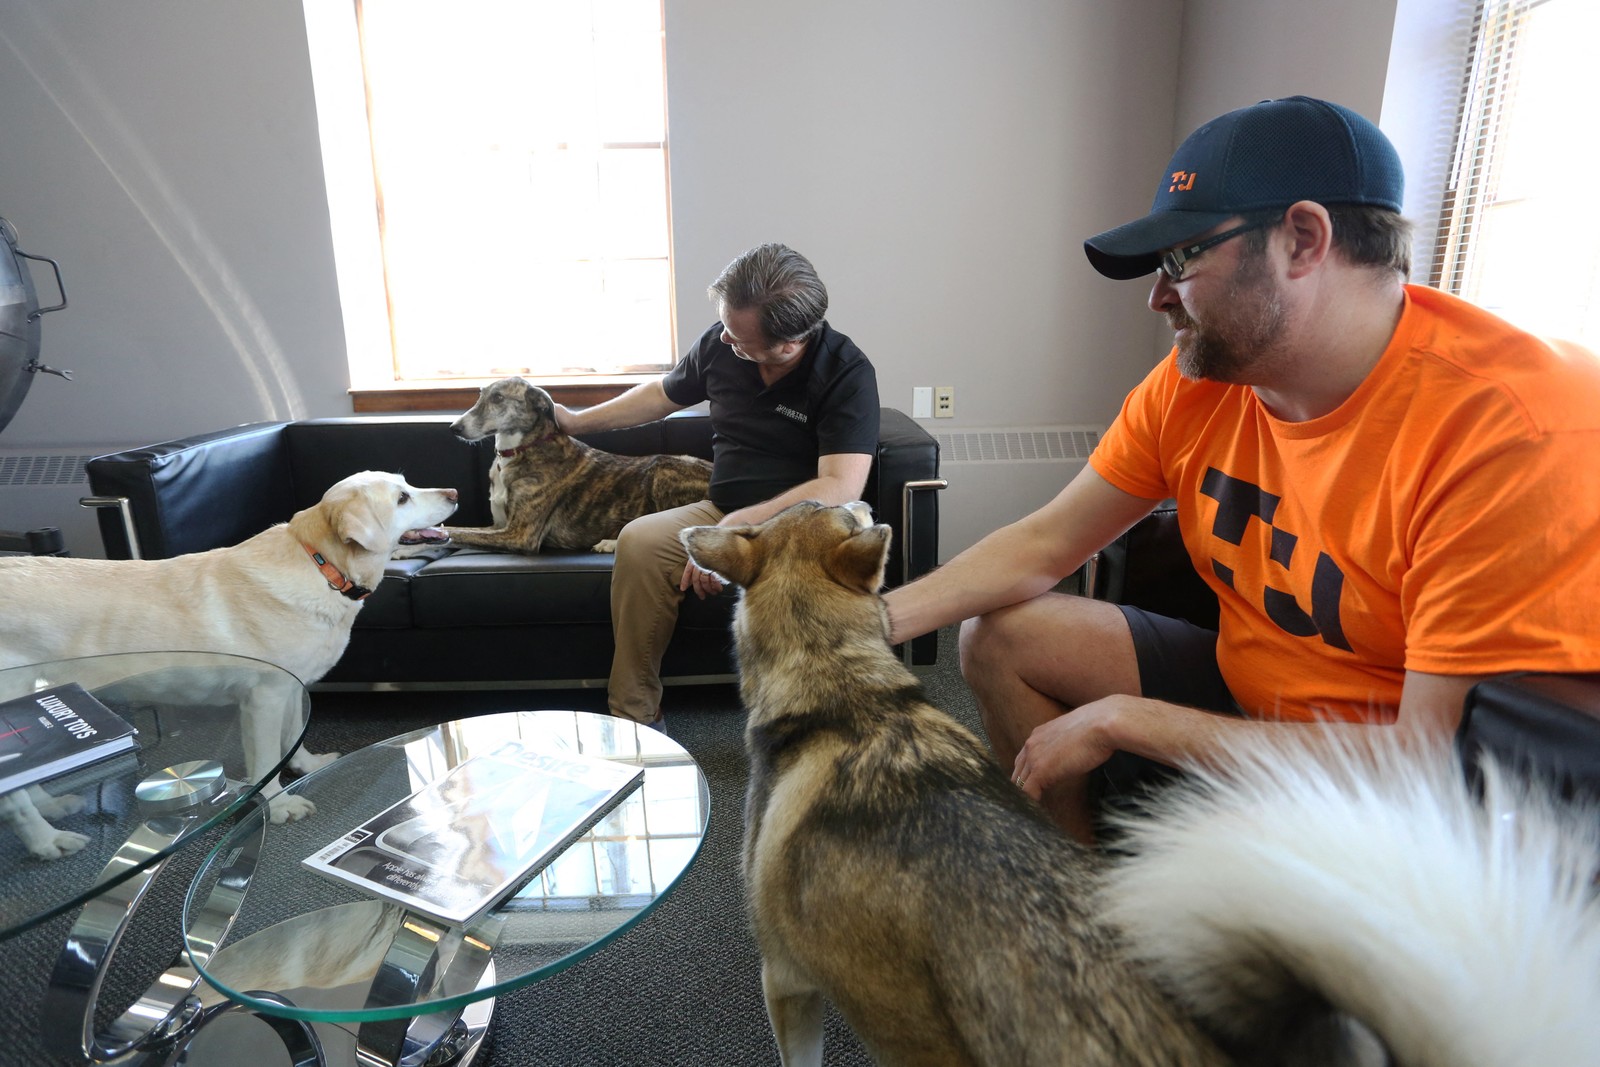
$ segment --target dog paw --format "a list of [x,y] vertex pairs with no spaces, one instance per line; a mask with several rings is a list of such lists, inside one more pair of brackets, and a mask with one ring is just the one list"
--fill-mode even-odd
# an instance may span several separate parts
[[300,750],[293,755],[289,762],[289,767],[299,775],[305,775],[321,769],[337,760],[341,754],[337,752],[318,754]]
[[606,539],[598,542],[592,547],[592,551],[600,553],[614,554],[618,543],[616,539]]
[[42,860],[54,860],[80,851],[90,840],[88,836],[75,832],[51,828],[49,832],[28,842],[28,850],[34,856]]
[[68,793],[57,796],[42,793],[35,799],[35,805],[41,816],[50,819],[76,814],[84,810],[86,803],[80,795]]
[[401,560],[417,558],[436,560],[452,554],[459,547],[449,542],[443,543],[429,543],[401,544],[390,551],[390,559]]
[[270,798],[268,804],[270,821],[275,824],[297,821],[311,817],[316,811],[315,804],[309,800],[297,795],[281,793]]

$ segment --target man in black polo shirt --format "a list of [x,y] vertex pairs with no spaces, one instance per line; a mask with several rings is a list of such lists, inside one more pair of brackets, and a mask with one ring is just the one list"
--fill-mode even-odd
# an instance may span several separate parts
[[785,245],[765,244],[745,252],[726,267],[709,289],[720,318],[670,372],[597,406],[576,412],[556,406],[559,427],[574,434],[638,425],[707,400],[714,431],[714,467],[709,500],[633,520],[619,536],[612,584],[611,607],[616,647],[608,688],[610,713],[647,723],[660,720],[660,665],[686,590],[703,598],[720,590],[720,580],[690,564],[676,534],[698,524],[733,526],[757,523],[804,499],[837,505],[861,498],[878,442],[879,402],[874,368],[857,346],[826,323],[827,291],[809,261]]

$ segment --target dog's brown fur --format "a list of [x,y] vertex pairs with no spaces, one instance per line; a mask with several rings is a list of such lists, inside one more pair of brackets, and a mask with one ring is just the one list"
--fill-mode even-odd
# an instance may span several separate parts
[[925,701],[914,677],[890,651],[880,588],[890,528],[870,525],[865,504],[836,509],[801,503],[756,528],[696,527],[681,539],[696,562],[744,588],[734,622],[751,771],[746,804],[745,878],[769,1014],[785,1067],[821,1064],[822,998],[833,1001],[880,1065],[1201,1067],[1227,1060],[1124,956],[1112,928],[1097,917],[1092,900],[1101,875],[1099,855],[1070,841],[1010,782],[975,736]]
[[453,544],[532,554],[546,547],[611,552],[622,527],[633,518],[707,499],[711,468],[709,461],[689,456],[625,456],[598,450],[562,432],[555,421],[553,402],[546,391],[514,376],[483,387],[478,401],[451,426],[457,436],[470,442],[493,436],[498,455],[491,469],[490,505],[495,526],[487,528],[446,527]]

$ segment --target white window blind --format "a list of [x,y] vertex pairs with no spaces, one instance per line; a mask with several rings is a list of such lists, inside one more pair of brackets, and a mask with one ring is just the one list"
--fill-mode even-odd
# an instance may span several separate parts
[[395,382],[415,383],[526,374],[543,380],[658,372],[674,362],[661,0],[358,0],[358,16]]
[[1573,339],[1600,351],[1600,215],[1584,196],[1600,161],[1600,141],[1590,128],[1586,93],[1593,42],[1600,38],[1600,3],[1595,0],[1480,0],[1461,94],[1454,155],[1447,181],[1429,283],[1478,304],[1537,334]]

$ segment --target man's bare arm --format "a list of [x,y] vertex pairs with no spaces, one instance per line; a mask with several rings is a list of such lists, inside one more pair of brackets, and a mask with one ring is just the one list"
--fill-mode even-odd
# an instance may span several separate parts
[[1195,765],[1216,769],[1226,766],[1225,754],[1255,740],[1270,742],[1274,736],[1327,750],[1330,759],[1359,756],[1373,744],[1398,742],[1402,748],[1432,746],[1451,737],[1460,722],[1466,693],[1482,676],[1446,676],[1407,672],[1398,713],[1392,724],[1274,722],[1215,713],[1136,696],[1114,695],[1084,705],[1034,729],[1015,759],[1012,773],[1025,791],[1043,803],[1058,823],[1084,842],[1092,839],[1092,814],[1088,807],[1088,775],[1119,750],[1171,765]]
[[564,433],[579,434],[636,426],[657,420],[685,407],[672,401],[666,394],[661,379],[655,379],[635,386],[615,398],[582,410],[574,411],[560,404],[555,405],[556,422]]
[[1447,676],[1407,671],[1394,721],[1368,724],[1340,722],[1320,723],[1279,722],[1215,713],[1132,695],[1115,695],[1086,704],[1035,730],[1017,757],[1015,770],[1033,796],[1089,773],[1116,751],[1124,751],[1173,766],[1184,764],[1219,767],[1224,753],[1250,737],[1293,736],[1296,740],[1358,754],[1366,743],[1397,742],[1404,747],[1433,744],[1452,736],[1460,723],[1466,694],[1483,676]]
[[1053,500],[1035,512],[991,534],[928,575],[886,594],[892,625],[891,641],[898,643],[939,628],[1042,595],[1156,506],[1157,501],[1137,497],[1116,488],[1087,466]]

